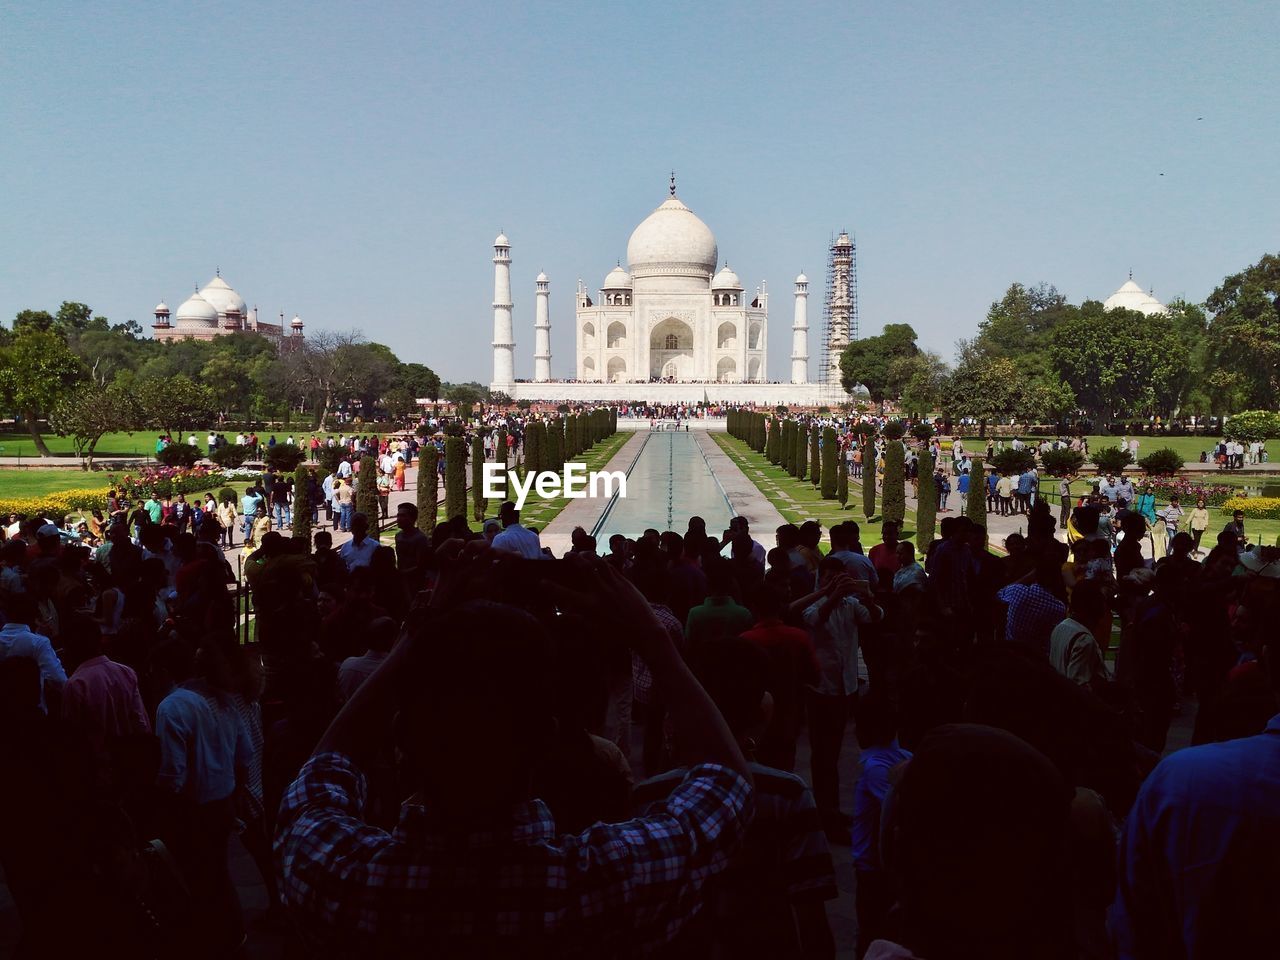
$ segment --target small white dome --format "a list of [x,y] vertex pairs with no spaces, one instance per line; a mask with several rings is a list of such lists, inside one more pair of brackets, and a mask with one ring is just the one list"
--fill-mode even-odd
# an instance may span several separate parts
[[1131,278],[1113,294],[1104,301],[1104,310],[1110,310],[1120,308],[1130,309],[1148,316],[1167,312],[1166,306],[1147,292],[1142,290]]
[[536,278],[536,282],[542,283],[549,282],[549,279],[545,272],[540,272]]
[[212,305],[217,313],[226,313],[233,309],[238,310],[241,316],[245,315],[247,309],[246,304],[242,297],[219,275],[214,278],[200,290],[201,297],[207,302]]
[[799,284],[808,282],[808,278],[804,273],[800,273],[796,278],[795,283]]
[[178,327],[207,327],[216,325],[218,318],[218,311],[197,291],[178,308],[175,319]]
[[630,270],[634,276],[670,275],[710,277],[719,258],[714,233],[674,194],[666,200],[638,225],[628,241],[627,254]]
[[601,289],[630,289],[633,285],[631,275],[623,268],[619,264],[607,274]]
[[161,301],[155,308],[153,312],[156,315],[169,315],[170,311],[167,305],[164,301]]
[[504,233],[500,233],[494,241],[494,247],[510,247],[510,241]]
[[292,320],[290,325],[293,327],[300,328],[304,325],[302,319],[296,313]]
[[716,274],[711,283],[712,289],[718,289],[739,290],[743,289],[741,282],[735,272],[730,269],[727,263]]

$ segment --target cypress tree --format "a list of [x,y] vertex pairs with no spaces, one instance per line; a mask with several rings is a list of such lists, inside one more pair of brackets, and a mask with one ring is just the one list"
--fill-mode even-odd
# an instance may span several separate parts
[[301,465],[295,470],[294,481],[294,498],[292,512],[292,522],[291,535],[293,539],[301,540],[309,544],[311,537],[311,524],[312,504],[310,499],[309,484],[311,477],[311,472],[308,467]]
[[495,461],[505,467],[507,460],[507,447],[506,443],[507,433],[505,426],[499,426],[496,436],[495,449]]
[[559,473],[562,469],[564,461],[563,438],[563,429],[562,422],[558,417],[548,422],[549,452],[549,469]]
[[360,459],[359,481],[356,488],[355,511],[364,513],[368,519],[370,530],[375,532],[379,529],[380,518],[379,501],[377,489],[378,466],[374,457],[367,455]]
[[934,456],[926,450],[920,455],[919,468],[918,497],[916,513],[916,551],[921,554],[926,554],[929,546],[936,537],[936,528],[938,501],[938,491],[934,479]]
[[579,451],[577,445],[577,431],[576,424],[577,418],[576,414],[569,413],[565,419],[565,437],[566,447],[565,451],[567,460],[574,460],[578,455]]
[[433,444],[428,443],[423,445],[419,453],[419,463],[417,475],[416,501],[419,512],[417,526],[421,531],[429,536],[433,533],[437,521],[438,499],[438,478],[437,474],[438,452]]
[[457,517],[466,517],[465,443],[462,437],[450,436],[445,439],[445,519],[452,520]]
[[966,513],[971,522],[986,529],[987,523],[985,480],[984,466],[982,458],[974,457],[971,463],[969,488]]
[[869,460],[864,457],[862,476],[863,508],[864,515],[869,522],[875,515],[876,499],[875,479],[876,469],[874,445],[868,444],[867,450],[871,455]]
[[841,506],[841,511],[846,508],[848,500],[848,468],[847,463],[843,457],[839,457],[837,480],[836,498]]
[[821,494],[824,499],[835,499],[837,495],[838,478],[837,462],[839,458],[835,428],[829,426],[824,429],[822,434],[821,463]]
[[471,451],[471,487],[473,510],[473,519],[478,523],[484,521],[487,505],[487,500],[484,496],[483,477],[483,469],[485,461],[482,431],[478,429],[472,438]]
[[811,484],[816,488],[820,487],[822,475],[819,427],[815,423],[810,430],[810,450],[809,476]]
[[899,440],[887,440],[885,450],[885,469],[882,496],[882,518],[886,521],[892,521],[901,525],[905,515],[905,491],[904,448]]
[[531,420],[525,424],[524,459],[527,469],[534,471],[539,470],[540,454],[540,433],[537,420]]
[[806,479],[808,462],[807,449],[808,430],[801,424],[797,423],[795,431],[794,445],[795,473],[796,478],[802,481]]
[[771,463],[776,465],[779,461],[780,457],[780,447],[778,434],[779,426],[778,417],[774,416],[768,420],[768,431],[766,445],[766,457]]
[[612,435],[617,433],[617,429],[618,411],[616,407],[610,409],[610,434]]
[[780,440],[780,465],[788,475],[793,475],[794,441],[792,435],[794,424],[789,418],[782,421]]

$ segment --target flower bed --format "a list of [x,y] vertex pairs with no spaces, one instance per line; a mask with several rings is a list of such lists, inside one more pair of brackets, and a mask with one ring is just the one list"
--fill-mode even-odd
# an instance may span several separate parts
[[225,482],[226,476],[223,471],[207,468],[201,464],[189,468],[161,466],[157,467],[143,467],[137,476],[127,474],[119,478],[108,476],[111,487],[117,490],[122,497],[131,501],[144,499],[149,496],[165,497],[205,490]]
[[1280,519],[1280,498],[1262,497],[1253,498],[1236,496],[1225,501],[1222,506],[1222,514],[1229,515],[1238,510],[1242,511],[1246,518],[1259,519]]
[[1208,506],[1222,505],[1230,499],[1239,495],[1239,487],[1190,480],[1182,478],[1159,477],[1149,480],[1158,501],[1166,501],[1176,494],[1184,504],[1193,504],[1199,499],[1204,499]]
[[6,518],[11,514],[27,517],[40,515],[56,521],[70,513],[105,507],[106,491],[80,490],[69,490],[50,493],[35,497],[0,498],[0,517]]

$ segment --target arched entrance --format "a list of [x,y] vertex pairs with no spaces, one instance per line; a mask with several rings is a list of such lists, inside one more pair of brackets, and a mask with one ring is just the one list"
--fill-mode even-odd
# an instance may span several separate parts
[[717,362],[716,380],[722,382],[733,382],[738,380],[735,360],[731,357],[723,357]]
[[583,360],[582,376],[581,379],[589,381],[596,379],[596,371],[594,358],[588,357]]
[[610,382],[623,382],[626,378],[626,364],[624,359],[620,357],[613,357],[608,361],[607,368],[607,380]]
[[693,331],[688,323],[670,316],[653,327],[650,336],[650,376],[665,379],[691,379],[693,375]]

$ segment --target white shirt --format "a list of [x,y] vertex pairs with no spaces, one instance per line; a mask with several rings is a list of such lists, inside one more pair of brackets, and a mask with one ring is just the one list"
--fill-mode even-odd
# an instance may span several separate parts
[[48,638],[31,630],[27,625],[19,623],[7,623],[0,631],[0,660],[16,657],[29,657],[36,662],[40,672],[40,710],[47,712],[44,694],[44,684],[50,683],[59,688],[65,685],[68,677]]
[[156,732],[161,748],[161,762],[156,781],[173,792],[202,804],[224,799],[234,792],[236,785],[236,768],[248,768],[253,748],[247,731],[229,696],[215,691],[201,678],[177,686],[157,707]]
[[349,571],[359,567],[365,567],[369,566],[373,554],[379,545],[377,540],[367,536],[358,545],[354,538],[345,543],[339,548],[338,553]]
[[387,653],[368,650],[364,655],[345,659],[339,667],[337,677],[337,685],[342,701],[349,700],[387,656]]
[[517,523],[513,523],[495,536],[492,545],[493,549],[507,552],[530,559],[539,559],[543,557],[539,538],[537,534],[525,528]]

